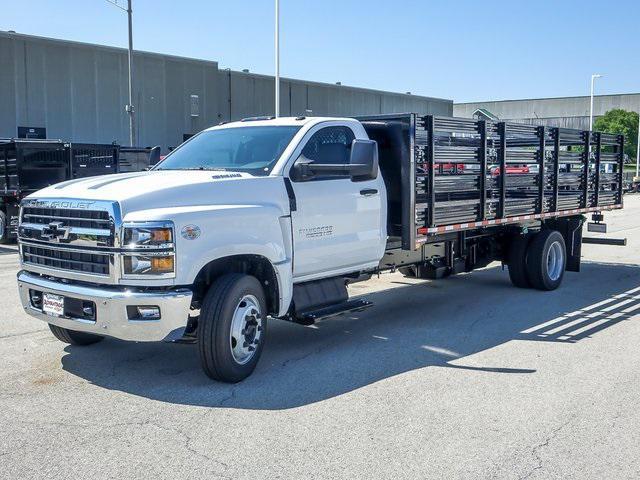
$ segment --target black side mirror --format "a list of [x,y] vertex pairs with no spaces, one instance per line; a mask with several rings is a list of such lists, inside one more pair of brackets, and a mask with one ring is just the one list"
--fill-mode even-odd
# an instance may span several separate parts
[[361,181],[372,180],[377,178],[379,166],[377,141],[371,140],[354,139],[351,146],[350,167],[350,174],[353,181]]
[[291,180],[299,182],[302,181],[306,181],[310,180],[315,177],[315,173],[312,171],[311,166],[313,160],[307,158],[303,155],[300,155],[292,167],[290,171],[290,176]]
[[326,164],[317,162],[302,155],[295,162],[290,172],[290,176],[293,181],[307,181],[319,176],[322,177],[350,177],[354,181],[364,181],[377,178],[378,170],[378,157],[377,142],[369,140],[359,140],[357,139],[352,142],[350,158],[348,164]]

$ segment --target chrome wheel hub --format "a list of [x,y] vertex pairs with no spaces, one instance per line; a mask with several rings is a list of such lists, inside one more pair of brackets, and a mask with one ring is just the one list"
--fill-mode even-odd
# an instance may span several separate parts
[[261,340],[263,328],[263,320],[259,302],[255,296],[251,295],[245,295],[240,300],[234,312],[231,325],[230,336],[230,344],[233,357],[238,364],[245,364],[251,360],[255,354],[257,348]]
[[561,244],[558,242],[553,242],[550,247],[547,256],[547,270],[549,278],[553,281],[556,281],[561,275],[564,269],[564,253]]

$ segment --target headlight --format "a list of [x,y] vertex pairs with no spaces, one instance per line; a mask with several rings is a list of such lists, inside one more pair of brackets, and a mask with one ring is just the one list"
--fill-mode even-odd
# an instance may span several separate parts
[[141,254],[142,255],[128,255],[124,257],[124,273],[128,275],[147,275],[168,274],[174,272],[174,255],[155,255],[153,256]]
[[173,223],[168,221],[158,221],[160,222],[137,223],[125,224],[123,232],[122,274],[127,278],[135,278],[139,276],[149,277],[158,276],[165,278],[174,276],[175,272],[174,239]]
[[124,239],[123,243],[126,248],[151,247],[159,247],[170,246],[173,242],[173,229],[170,227],[141,227],[128,227],[124,229]]

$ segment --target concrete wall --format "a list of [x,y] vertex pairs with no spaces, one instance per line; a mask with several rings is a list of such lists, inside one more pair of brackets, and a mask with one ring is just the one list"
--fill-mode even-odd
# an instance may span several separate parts
[[[48,137],[83,142],[116,142],[128,145],[129,132],[128,117],[123,106],[128,103],[127,52],[123,49],[0,32],[0,138],[17,136],[17,126],[46,127]],[[235,120],[250,116],[273,114],[274,90],[274,77],[219,69],[217,62],[199,60],[137,51],[134,55],[134,100],[139,146],[161,145],[163,149],[181,142],[184,134],[194,133],[222,121]],[[442,115],[452,115],[453,103],[448,100],[288,79],[281,79],[281,114],[286,115],[304,115],[310,110],[313,115],[351,115],[404,112],[409,111]],[[191,95],[198,95],[199,116],[191,116]]]
[[[589,121],[590,97],[585,95],[578,97],[552,98],[496,101],[454,104],[454,116],[463,117],[471,117],[476,109],[485,108],[502,120],[581,129],[588,129]],[[640,94],[621,94],[619,95],[602,95],[594,96],[594,118],[604,115],[607,111],[616,108],[640,112]]]

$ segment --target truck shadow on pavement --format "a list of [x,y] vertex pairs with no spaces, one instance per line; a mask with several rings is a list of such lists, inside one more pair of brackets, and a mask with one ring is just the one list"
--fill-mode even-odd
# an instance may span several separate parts
[[275,410],[299,407],[335,397],[388,378],[418,369],[438,367],[476,371],[479,375],[488,374],[530,375],[537,372],[521,364],[527,357],[511,360],[520,364],[481,365],[471,356],[513,340],[573,343],[578,342],[631,317],[640,309],[640,265],[584,263],[581,275],[567,273],[562,287],[552,293],[512,288],[507,275],[498,266],[436,282],[423,282],[401,286],[365,295],[376,305],[362,313],[326,320],[313,327],[304,327],[282,321],[270,321],[268,341],[257,369],[251,377],[235,386],[210,381],[200,370],[195,345],[131,344],[109,339],[90,348],[67,347],[62,363],[65,370],[102,387],[164,402],[208,407]]

